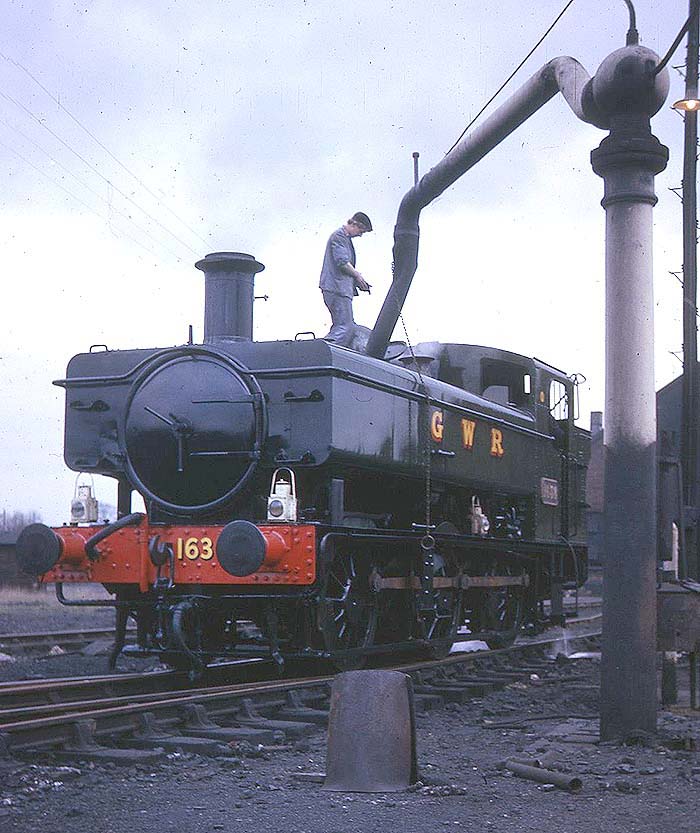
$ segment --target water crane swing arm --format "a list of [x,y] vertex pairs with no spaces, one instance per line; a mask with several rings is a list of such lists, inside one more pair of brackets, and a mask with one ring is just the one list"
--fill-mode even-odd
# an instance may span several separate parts
[[547,63],[479,127],[463,139],[404,196],[399,208],[394,234],[394,277],[367,344],[366,353],[377,358],[383,358],[417,268],[420,212],[560,91],[578,119],[604,129],[608,127],[607,119],[598,110],[593,101],[590,76],[581,64],[571,57],[558,57]]

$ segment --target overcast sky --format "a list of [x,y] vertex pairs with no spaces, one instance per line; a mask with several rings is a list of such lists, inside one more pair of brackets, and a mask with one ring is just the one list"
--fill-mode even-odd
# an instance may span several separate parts
[[[412,151],[419,151],[422,173],[437,162],[564,7],[565,0],[516,1],[358,0],[346,4],[324,0],[82,0],[5,0],[0,46],[0,186],[2,263],[0,441],[0,510],[38,510],[49,524],[66,520],[75,476],[63,466],[63,391],[50,383],[64,376],[69,357],[101,342],[112,348],[164,346],[185,342],[189,323],[202,339],[203,276],[192,264],[208,252],[227,250],[250,252],[266,265],[256,287],[270,299],[256,302],[256,339],[290,338],[302,330],[324,334],[330,322],[317,286],[325,238],[357,209],[370,215],[376,231],[357,242],[358,265],[374,291],[355,302],[356,320],[372,325],[391,278],[392,232],[400,199],[413,182]],[[422,214],[420,265],[404,312],[410,339],[487,344],[542,358],[570,373],[584,373],[581,425],[604,404],[604,221],[601,180],[590,170],[589,153],[607,134],[576,119],[559,95]],[[672,69],[669,100],[651,125],[671,153],[668,169],[657,178],[658,205],[655,210],[655,266],[657,387],[681,373],[681,285],[668,273],[682,269],[681,201],[670,189],[681,185],[683,121],[669,106],[684,93],[682,77]],[[623,0],[576,0],[489,112],[553,56],[571,55],[592,74],[606,55],[624,45],[628,19]],[[641,43],[664,55],[688,13],[684,0],[638,0],[635,4]],[[685,62],[685,40],[671,64]],[[100,486],[102,500],[113,500],[112,490]]]

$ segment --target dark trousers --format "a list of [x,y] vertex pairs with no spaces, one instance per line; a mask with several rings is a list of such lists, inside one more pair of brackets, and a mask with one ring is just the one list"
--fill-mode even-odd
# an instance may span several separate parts
[[353,339],[355,328],[352,307],[352,298],[343,296],[329,291],[322,291],[324,302],[331,314],[332,326],[328,333],[323,339],[341,346],[349,347]]

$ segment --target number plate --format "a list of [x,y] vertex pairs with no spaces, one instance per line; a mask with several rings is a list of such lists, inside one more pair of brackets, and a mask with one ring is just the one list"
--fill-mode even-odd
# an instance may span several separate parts
[[193,561],[200,559],[206,561],[211,560],[213,556],[213,543],[210,537],[205,537],[199,538],[193,537],[176,539],[176,556],[179,561],[185,559]]
[[541,478],[541,499],[543,504],[551,506],[559,506],[558,485],[558,481],[550,478]]

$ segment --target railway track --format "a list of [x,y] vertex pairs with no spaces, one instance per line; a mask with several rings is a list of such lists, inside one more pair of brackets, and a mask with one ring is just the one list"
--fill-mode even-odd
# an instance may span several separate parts
[[[307,676],[291,679],[270,679],[270,664],[258,661],[216,666],[206,688],[185,688],[185,675],[172,672],[108,676],[99,678],[32,681],[0,685],[0,753],[13,755],[35,749],[46,749],[71,758],[121,760],[131,763],[161,755],[167,750],[182,749],[220,755],[231,754],[231,743],[271,744],[301,736],[327,721],[327,699],[333,675]],[[417,709],[430,708],[446,702],[481,697],[512,682],[529,682],[532,674],[543,680],[557,665],[543,657],[563,640],[561,632],[528,639],[509,649],[452,654],[445,659],[401,664],[392,667],[413,676]],[[593,616],[566,632],[569,645],[588,643],[600,633]],[[237,681],[221,683],[222,675],[238,675]]]
[[[6,652],[11,654],[28,655],[45,654],[56,648],[61,648],[60,653],[78,652],[93,643],[113,643],[115,634],[114,627],[96,629],[90,628],[56,631],[0,634],[0,652]],[[246,620],[240,620],[238,625],[245,633],[254,629],[254,624]],[[136,636],[136,627],[128,627],[127,632],[127,638]]]
[[[188,677],[185,671],[161,670],[138,673],[118,673],[95,676],[77,676],[65,678],[48,678],[0,683],[0,721],[11,712],[23,709],[25,714],[38,714],[42,707],[59,709],[84,700],[92,701],[98,698],[115,698],[189,688]],[[270,662],[260,659],[251,659],[225,662],[210,666],[207,675],[209,685],[219,685],[232,680],[250,682],[270,673]],[[106,630],[85,630],[59,633],[30,634],[30,637],[45,637],[47,643],[59,644],[54,637],[60,637],[67,633],[72,634],[113,636],[113,632]],[[580,627],[598,621],[600,615],[591,612],[570,621],[569,627]],[[558,629],[563,641],[567,638],[568,630]],[[521,643],[536,643],[536,639],[523,637]],[[25,635],[13,634],[18,640]],[[465,642],[472,637],[465,633]]]
[[[111,643],[114,638],[114,627],[98,629],[90,628],[58,631],[0,634],[0,652],[6,652],[11,654],[28,655],[44,654],[56,647],[60,648],[62,653],[78,652],[92,643]],[[602,600],[592,597],[583,597],[578,600],[579,615],[570,621],[575,622],[584,618],[593,611],[600,608]],[[136,632],[135,628],[129,628],[126,636],[133,636]]]
[[97,642],[111,642],[114,638],[114,627],[103,629],[76,629],[72,630],[28,633],[14,633],[0,634],[0,650],[11,654],[32,655],[49,653],[53,648],[60,648],[62,653],[78,652],[89,644]]

